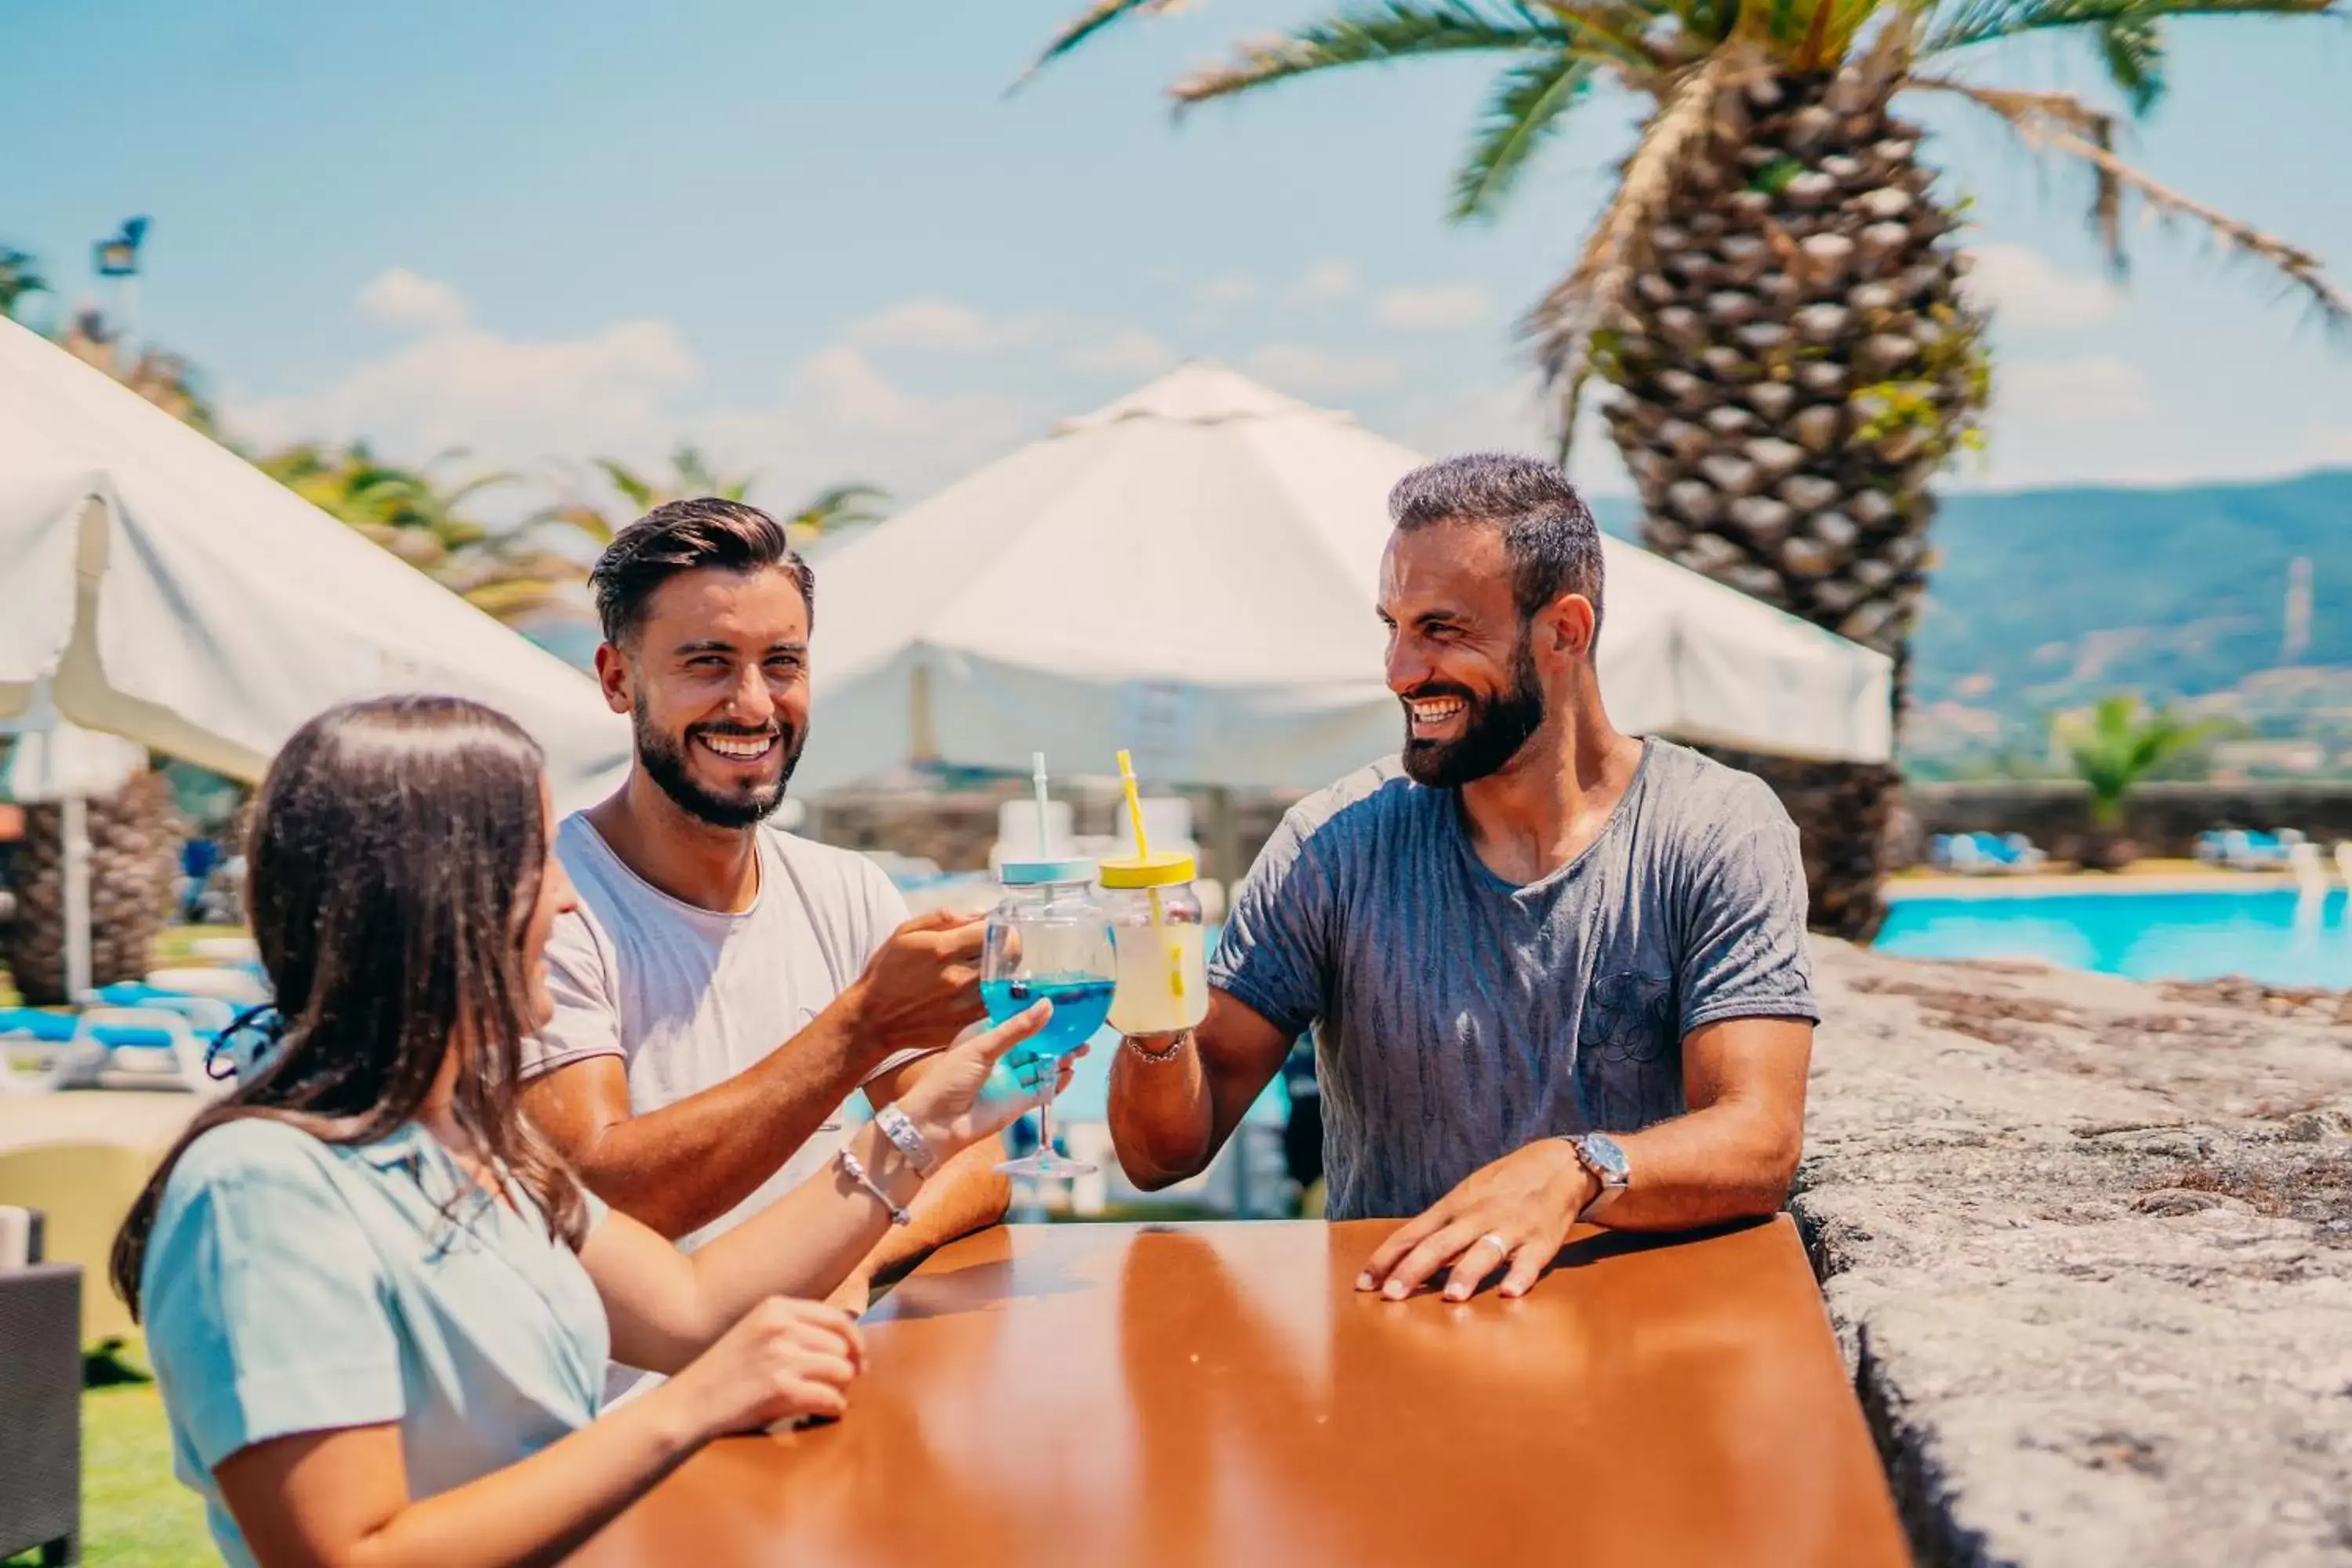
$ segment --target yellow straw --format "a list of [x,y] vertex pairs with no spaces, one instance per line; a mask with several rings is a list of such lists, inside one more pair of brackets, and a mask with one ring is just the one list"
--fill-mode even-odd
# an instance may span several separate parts
[[1149,858],[1150,849],[1139,799],[1138,784],[1132,764],[1130,752],[1121,749],[1117,754],[1127,805],[1137,842],[1139,858]]
[[[1117,754],[1125,797],[1136,839],[1139,861],[1148,861],[1150,852],[1130,752],[1123,748]],[[1181,998],[1185,991],[1181,952],[1162,936],[1170,963],[1170,983],[1171,994]],[[1147,889],[1151,924],[1155,931],[1165,931],[1162,911],[1157,887]]]

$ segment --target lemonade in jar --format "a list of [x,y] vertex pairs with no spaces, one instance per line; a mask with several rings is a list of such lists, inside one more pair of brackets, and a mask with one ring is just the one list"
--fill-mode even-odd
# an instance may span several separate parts
[[1145,1036],[1172,1033],[1195,1027],[1205,1016],[1208,1003],[1202,904],[1193,885],[1198,873],[1192,856],[1168,854],[1104,861],[1101,866],[1102,906],[1112,930],[1117,977],[1108,1020],[1121,1034]]

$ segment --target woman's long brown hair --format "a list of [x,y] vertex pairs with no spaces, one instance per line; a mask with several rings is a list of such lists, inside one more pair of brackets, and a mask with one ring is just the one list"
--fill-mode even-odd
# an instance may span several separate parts
[[452,1048],[462,1051],[455,1079],[454,1116],[490,1170],[510,1175],[536,1200],[553,1233],[577,1247],[586,1215],[575,1177],[519,1113],[520,1045],[534,1026],[523,941],[549,851],[541,804],[541,749],[509,718],[455,697],[396,696],[342,705],[308,722],[282,749],[263,782],[248,844],[248,910],[282,1033],[272,1053],[231,1094],[197,1116],[149,1181],[115,1240],[110,1279],[136,1317],[145,1250],[171,1172],[186,1148],[210,1131],[232,1121],[264,1117],[287,1122],[330,1144],[363,1144],[389,1135],[415,1118]]

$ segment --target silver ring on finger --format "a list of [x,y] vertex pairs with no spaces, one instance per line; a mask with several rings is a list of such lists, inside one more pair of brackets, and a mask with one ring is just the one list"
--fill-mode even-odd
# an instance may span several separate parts
[[1492,1246],[1503,1258],[1507,1259],[1512,1250],[1510,1244],[1497,1233],[1488,1232],[1479,1237],[1474,1245],[1482,1244]]

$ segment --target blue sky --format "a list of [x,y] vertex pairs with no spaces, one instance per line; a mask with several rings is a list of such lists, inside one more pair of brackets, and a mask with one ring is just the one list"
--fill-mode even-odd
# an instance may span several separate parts
[[[58,281],[79,291],[89,243],[131,212],[153,216],[142,325],[206,369],[236,431],[256,440],[361,434],[400,458],[465,445],[481,460],[547,472],[594,451],[648,458],[689,437],[764,477],[759,496],[779,503],[835,479],[874,478],[909,500],[1191,353],[1213,354],[1423,449],[1539,443],[1544,426],[1510,325],[1571,254],[1628,140],[1632,104],[1597,100],[1542,161],[1500,223],[1467,228],[1443,220],[1446,182],[1489,73],[1475,62],[1316,80],[1171,122],[1159,89],[1228,42],[1320,9],[1283,0],[1211,0],[1105,39],[1007,100],[1002,90],[1076,0],[911,0],[858,5],[419,0],[395,6],[267,0],[8,0],[0,23],[0,238],[45,255]],[[2352,361],[2253,265],[2223,265],[2193,230],[2137,229],[2129,292],[2103,283],[2081,215],[2083,184],[1948,104],[1914,101],[1952,187],[1975,195],[1983,276],[2000,302],[2000,397],[1990,452],[1955,482],[2159,481],[2273,474],[2352,459]],[[2207,23],[2176,27],[2174,92],[2127,151],[2166,182],[2331,257],[2352,284],[2351,38],[2339,23]],[[2080,46],[2047,43],[1969,60],[1974,78],[2032,86],[2089,85]],[[1624,484],[1598,440],[1580,445],[1578,471],[1600,490]]]

